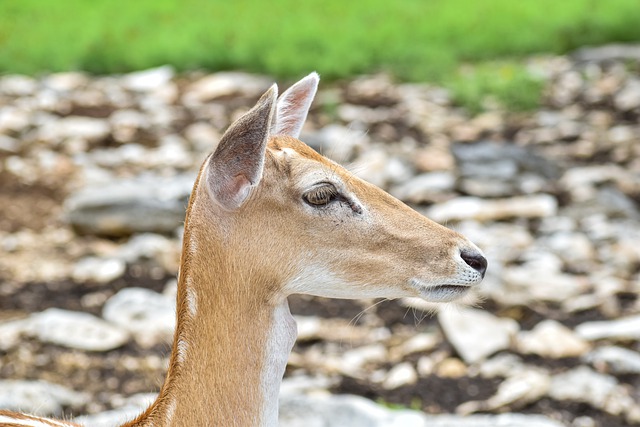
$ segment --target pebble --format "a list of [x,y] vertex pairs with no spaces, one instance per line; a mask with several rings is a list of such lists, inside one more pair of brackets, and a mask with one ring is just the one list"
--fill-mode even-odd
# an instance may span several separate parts
[[562,401],[574,401],[587,403],[612,415],[622,415],[630,422],[640,422],[640,406],[623,386],[619,385],[617,380],[613,377],[598,373],[585,366],[580,366],[569,371],[553,376],[549,392],[549,396],[554,399]]
[[383,388],[389,390],[396,389],[403,386],[415,384],[418,378],[418,375],[414,367],[409,362],[404,362],[396,365],[391,368],[388,373],[382,384]]
[[583,359],[599,370],[615,374],[640,374],[640,353],[626,348],[614,346],[606,346],[598,348],[583,356]]
[[454,347],[463,360],[468,364],[479,362],[498,351],[508,349],[512,340],[519,328],[518,323],[511,319],[497,317],[485,311],[469,308],[462,308],[455,310],[442,310],[438,315],[438,319],[447,339]]
[[54,144],[58,144],[67,139],[80,139],[92,143],[104,140],[111,133],[111,128],[107,120],[98,118],[78,116],[69,116],[47,122],[40,127],[38,134],[40,140]]
[[270,78],[241,72],[220,72],[208,75],[190,84],[185,90],[182,100],[186,105],[198,104],[224,97],[239,96],[253,97],[257,98],[259,96],[271,86],[273,82]]
[[392,187],[389,191],[392,195],[405,202],[414,204],[437,201],[442,201],[443,199],[452,198],[456,179],[452,173],[448,172],[432,172],[418,175],[401,184]]
[[64,408],[74,408],[78,409],[89,402],[90,398],[87,394],[77,392],[60,385],[41,380],[35,381],[9,380],[0,380],[0,406],[3,410],[18,411],[40,416],[54,415],[61,416]]
[[151,347],[156,344],[171,341],[175,327],[175,300],[166,296],[147,289],[134,287],[122,289],[105,303],[103,310],[103,318],[109,322],[131,333],[137,342],[144,347]]
[[640,340],[640,315],[636,315],[618,319],[605,321],[584,322],[575,328],[576,334],[583,339],[590,341],[606,339],[615,341],[618,340],[622,341],[627,340]]
[[130,73],[122,77],[122,85],[127,89],[132,91],[145,92],[153,91],[163,87],[174,77],[175,73],[173,67],[167,65],[159,67]]
[[544,194],[516,197],[505,199],[488,200],[472,197],[461,197],[431,206],[426,212],[427,216],[438,222],[473,220],[486,222],[518,218],[543,218],[552,216],[557,213],[558,204],[556,199],[552,196]]
[[54,308],[50,308],[42,312],[32,315],[29,322],[27,331],[42,341],[70,348],[88,351],[99,352],[107,351],[123,346],[129,339],[129,333],[123,329],[87,313],[70,311]]
[[93,234],[111,236],[120,236],[143,232],[172,233],[183,223],[186,208],[195,178],[191,173],[170,178],[151,175],[142,176],[134,179],[115,180],[106,184],[91,186],[81,189],[70,196],[65,203],[65,216],[76,231],[83,234]]
[[87,257],[80,260],[75,264],[71,276],[74,281],[79,282],[83,282],[108,283],[120,277],[125,273],[126,265],[124,261],[118,259],[112,258]]
[[544,357],[554,358],[577,357],[581,356],[589,350],[589,344],[584,340],[578,337],[572,330],[553,320],[547,319],[540,322],[530,331],[520,331],[516,337],[516,345],[519,351],[524,354],[535,354]]

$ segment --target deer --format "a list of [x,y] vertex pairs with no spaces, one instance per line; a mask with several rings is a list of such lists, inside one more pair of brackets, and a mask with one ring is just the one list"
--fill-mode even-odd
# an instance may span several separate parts
[[[121,427],[200,426],[276,426],[278,422],[278,395],[289,355],[297,337],[296,323],[289,309],[287,297],[293,293],[335,298],[387,298],[417,297],[436,304],[460,300],[477,289],[487,270],[487,261],[479,248],[457,232],[433,222],[379,188],[363,180],[317,152],[298,139],[318,86],[319,76],[313,72],[279,96],[276,83],[264,93],[255,106],[228,127],[214,152],[206,158],[200,169],[187,207],[178,280],[175,334],[166,377],[156,400],[140,415]],[[79,426],[71,422],[0,411],[0,425],[6,427],[29,426]]]

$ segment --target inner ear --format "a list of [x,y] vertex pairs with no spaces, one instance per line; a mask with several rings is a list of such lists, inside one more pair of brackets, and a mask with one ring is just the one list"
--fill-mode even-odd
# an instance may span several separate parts
[[319,75],[314,72],[299,81],[282,94],[277,103],[276,112],[272,126],[271,134],[276,135],[286,135],[298,138],[308,114],[309,109],[317,91],[319,80]]

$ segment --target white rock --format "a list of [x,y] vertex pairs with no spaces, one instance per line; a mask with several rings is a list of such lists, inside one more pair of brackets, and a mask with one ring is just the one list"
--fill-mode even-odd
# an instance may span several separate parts
[[1,93],[13,96],[26,96],[34,94],[37,89],[37,81],[30,77],[23,75],[6,75],[1,77],[0,78],[0,93]]
[[497,317],[485,311],[469,308],[461,308],[457,310],[442,310],[438,315],[438,319],[448,340],[467,364],[481,361],[495,352],[509,348],[513,338],[519,329],[518,323],[512,319]]
[[520,407],[537,401],[544,396],[545,396],[551,384],[551,380],[548,374],[538,369],[526,369],[512,375],[500,384],[496,393],[485,401],[471,401],[461,404],[456,410],[457,413],[465,415],[479,411],[493,411],[507,406],[512,407]]
[[143,92],[153,91],[160,88],[170,82],[175,73],[173,67],[166,65],[160,67],[141,71],[133,72],[123,76],[122,81],[123,86],[129,90]]
[[116,409],[96,414],[77,417],[73,421],[84,426],[99,427],[118,427],[127,422],[133,419],[144,411],[156,399],[156,394],[152,393],[143,393],[130,396],[118,405]]
[[583,359],[594,366],[599,370],[606,370],[615,374],[640,374],[640,353],[626,348],[613,346],[606,346],[595,349],[586,355]]
[[355,155],[362,151],[363,148],[369,144],[369,138],[367,134],[341,125],[332,124],[327,126],[316,132],[310,133],[303,133],[301,139],[317,151],[322,154],[340,163],[351,161]]
[[219,72],[204,77],[188,86],[183,96],[183,102],[186,104],[197,104],[224,97],[231,96],[248,96],[253,97],[258,96],[268,89],[273,82],[270,78],[239,72]]
[[71,348],[89,351],[107,351],[120,347],[130,339],[127,331],[106,322],[88,313],[76,312],[54,308],[50,308],[40,313],[34,314],[30,319],[30,332],[42,342],[47,342]]
[[577,335],[585,340],[592,341],[604,339],[619,340],[640,340],[640,315],[633,316],[607,321],[600,321],[586,322],[579,325],[574,329]]
[[406,182],[391,188],[390,193],[402,201],[410,203],[420,203],[432,201],[435,195],[454,191],[455,177],[451,172],[433,172],[418,175]]
[[387,374],[382,384],[385,389],[395,389],[407,385],[415,384],[417,382],[418,376],[413,366],[409,362],[404,362],[394,366]]
[[23,335],[27,335],[30,329],[30,319],[23,319],[1,322],[0,323],[0,350],[6,351],[18,345]]
[[31,120],[32,114],[25,109],[8,106],[0,109],[0,132],[4,133],[8,131],[15,132],[21,132],[28,128],[31,124]]
[[627,83],[622,88],[614,97],[614,104],[617,109],[623,111],[628,111],[640,107],[640,80],[636,79],[629,79]]
[[58,143],[70,138],[85,140],[89,142],[96,142],[105,139],[109,134],[111,129],[106,119],[102,119],[82,116],[70,116],[50,121],[41,126],[38,132],[38,136],[40,140],[48,142]]
[[[144,288],[124,288],[106,302],[103,309],[103,317],[108,321],[130,332],[139,343],[144,346],[151,346],[159,342],[167,342],[172,338],[175,325],[175,301],[166,296]],[[195,302],[195,309],[197,309],[197,300]]]
[[8,410],[19,411],[36,415],[61,415],[63,407],[71,407],[78,408],[89,402],[89,396],[84,393],[80,393],[59,385],[43,381],[2,380],[0,383],[0,408]]
[[479,221],[491,221],[515,218],[541,218],[555,215],[557,211],[557,200],[549,195],[542,194],[529,196],[515,197],[505,199],[487,200],[471,197],[462,197],[432,206],[427,212],[427,216],[437,222],[458,221],[472,219]]
[[88,84],[90,80],[86,74],[78,72],[63,72],[49,75],[42,81],[46,86],[58,92],[63,92],[75,90]]
[[109,121],[113,130],[113,136],[116,141],[123,142],[132,142],[138,131],[148,129],[150,125],[148,116],[136,110],[130,109],[124,109],[122,110],[117,110],[110,115]]
[[516,338],[517,346],[519,352],[527,354],[536,354],[543,357],[557,358],[581,356],[589,350],[589,344],[584,340],[578,337],[572,330],[553,320],[548,319],[540,322],[530,331],[520,331]]
[[567,400],[587,403],[594,407],[616,416],[624,415],[629,422],[640,422],[640,406],[623,386],[619,385],[617,380],[613,377],[595,372],[586,366],[580,366],[564,373],[554,376],[549,391],[549,396],[554,399],[562,401]]
[[506,413],[498,415],[477,415],[469,416],[441,415],[427,416],[426,419],[428,427],[566,427],[564,424],[541,415],[528,415],[512,413]]
[[126,267],[125,262],[119,259],[111,258],[86,257],[78,261],[75,265],[72,274],[73,281],[81,282],[92,281],[98,283],[107,283],[120,277],[124,274]]

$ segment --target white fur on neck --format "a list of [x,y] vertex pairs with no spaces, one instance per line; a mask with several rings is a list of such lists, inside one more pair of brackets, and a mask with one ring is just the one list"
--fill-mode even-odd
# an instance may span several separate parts
[[263,407],[261,421],[261,426],[278,426],[278,398],[280,387],[289,356],[295,342],[297,335],[297,328],[296,323],[290,312],[288,302],[285,297],[275,307],[272,317],[272,323],[268,335],[261,381],[263,396]]

